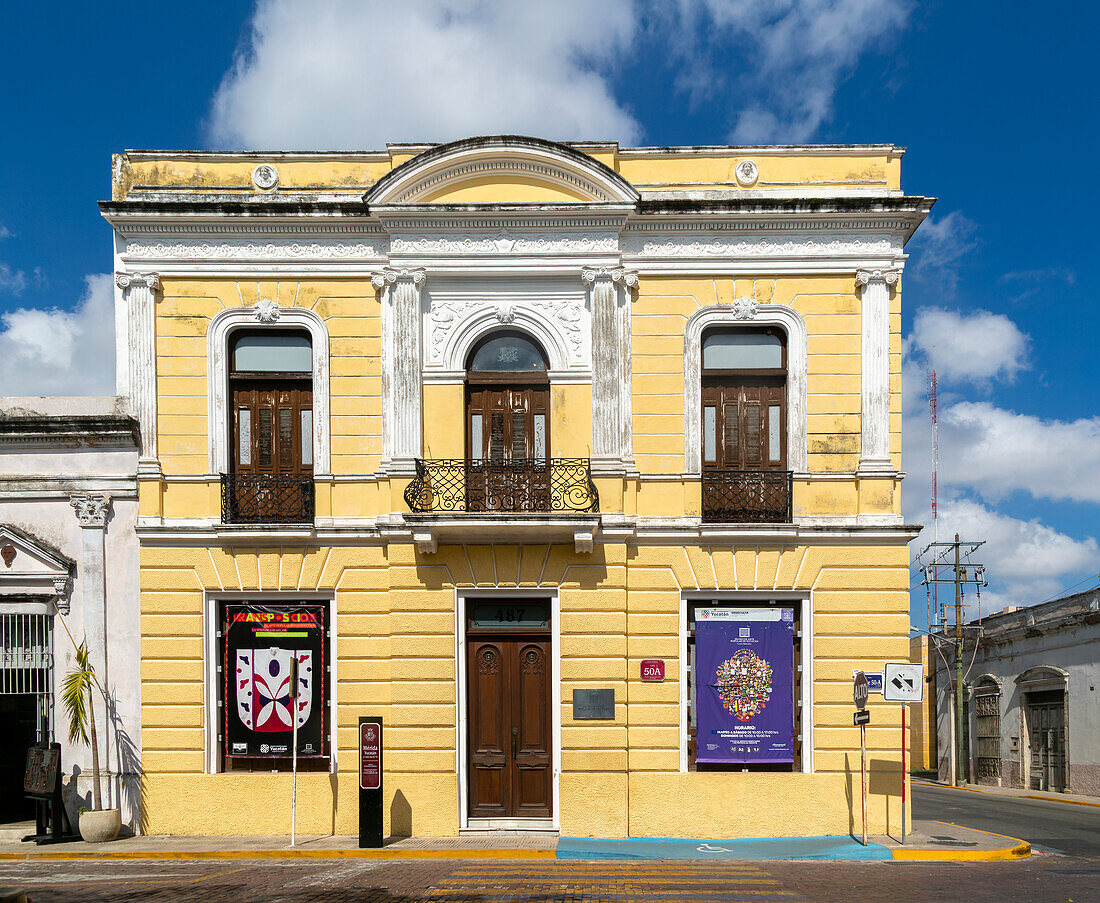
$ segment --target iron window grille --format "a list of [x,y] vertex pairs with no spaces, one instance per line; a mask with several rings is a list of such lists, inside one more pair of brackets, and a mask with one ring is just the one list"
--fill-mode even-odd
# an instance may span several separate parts
[[315,506],[314,482],[312,477],[293,474],[232,473],[221,475],[222,522],[228,524],[305,524],[313,522]]
[[744,523],[792,523],[792,501],[793,471],[703,470],[702,475],[702,518],[707,522]]

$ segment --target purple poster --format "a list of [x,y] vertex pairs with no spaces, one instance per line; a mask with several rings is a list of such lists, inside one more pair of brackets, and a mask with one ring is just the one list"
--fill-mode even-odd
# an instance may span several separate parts
[[794,758],[793,671],[793,609],[777,608],[696,608],[695,621],[696,763],[792,763]]

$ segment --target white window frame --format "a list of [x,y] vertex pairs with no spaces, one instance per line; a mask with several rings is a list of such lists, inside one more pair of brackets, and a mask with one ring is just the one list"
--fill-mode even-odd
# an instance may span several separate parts
[[[813,700],[813,652],[812,593],[764,591],[716,591],[694,590],[682,592],[679,605],[679,755],[680,773],[689,772],[687,731],[688,693],[687,687],[688,651],[687,619],[689,603],[712,602],[723,604],[774,602],[799,605],[800,650],[802,666],[801,675],[796,675],[800,687],[801,711],[799,730],[802,738],[801,773],[810,774],[814,771]],[[741,770],[736,766],[731,766],[730,771]]]
[[330,448],[329,339],[327,329],[322,319],[312,311],[301,307],[278,308],[278,316],[272,327],[260,322],[253,308],[231,308],[222,311],[213,318],[208,329],[207,367],[208,427],[210,442],[209,468],[211,474],[229,473],[230,427],[228,385],[230,361],[230,343],[233,333],[245,329],[286,328],[307,330],[310,335],[312,350],[313,476],[326,476],[331,473]]
[[204,745],[204,771],[208,774],[240,774],[222,769],[222,757],[218,741],[219,718],[218,705],[222,679],[218,676],[219,654],[217,636],[219,607],[221,603],[251,602],[268,605],[325,602],[328,651],[328,662],[330,773],[336,773],[338,757],[337,704],[338,681],[337,666],[337,609],[333,593],[288,591],[208,591],[204,593],[203,612],[204,635],[203,639],[204,711],[203,723]]
[[701,308],[688,319],[685,330],[684,406],[685,474],[700,475],[702,468],[702,337],[705,330],[715,327],[734,328],[753,328],[763,326],[775,326],[785,330],[787,346],[787,468],[796,473],[805,473],[807,466],[807,330],[802,317],[792,307],[776,304],[764,304],[755,306],[752,318],[746,318],[741,308],[730,305],[712,305]]

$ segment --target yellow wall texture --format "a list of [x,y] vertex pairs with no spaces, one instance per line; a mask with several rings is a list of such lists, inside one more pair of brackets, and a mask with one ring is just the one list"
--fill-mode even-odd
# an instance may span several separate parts
[[937,771],[938,764],[935,700],[936,697],[934,655],[927,636],[911,637],[909,662],[924,664],[926,682],[923,702],[910,704],[909,710],[911,719],[910,734],[910,772]]
[[[455,587],[542,587],[560,594],[561,740],[560,824],[567,835],[695,835],[704,823],[709,836],[762,836],[795,833],[845,833],[852,829],[852,787],[858,787],[858,732],[851,724],[851,675],[854,668],[879,670],[883,661],[907,656],[908,556],[904,546],[826,547],[599,547],[587,556],[561,545],[444,546],[428,557],[405,545],[331,548],[143,548],[141,605],[145,814],[149,833],[285,833],[288,829],[289,774],[204,774],[203,601],[225,592],[272,590],[329,592],[335,597],[338,774],[305,773],[299,779],[298,830],[304,833],[355,833],[357,815],[355,728],[360,715],[381,714],[385,721],[386,832],[452,836],[459,826],[456,760]],[[717,589],[812,592],[814,775],[679,772],[679,609],[682,592]],[[872,834],[900,826],[900,715],[896,706],[877,706],[869,735]],[[574,687],[608,687],[616,690],[616,721],[574,723],[568,702]],[[665,683],[642,683],[639,662],[655,656],[668,662]]]

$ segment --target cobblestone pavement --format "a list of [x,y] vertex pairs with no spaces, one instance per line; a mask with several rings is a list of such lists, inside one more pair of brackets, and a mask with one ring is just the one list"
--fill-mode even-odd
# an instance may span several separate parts
[[737,863],[418,860],[414,861],[324,860],[154,860],[0,863],[0,891],[21,886],[36,903],[100,903],[107,901],[169,901],[297,903],[498,903],[743,903],[877,903],[887,901],[909,903],[1034,901],[1044,903],[1097,903],[1100,899],[1100,860],[1040,855],[1024,861],[984,863],[800,862]]

